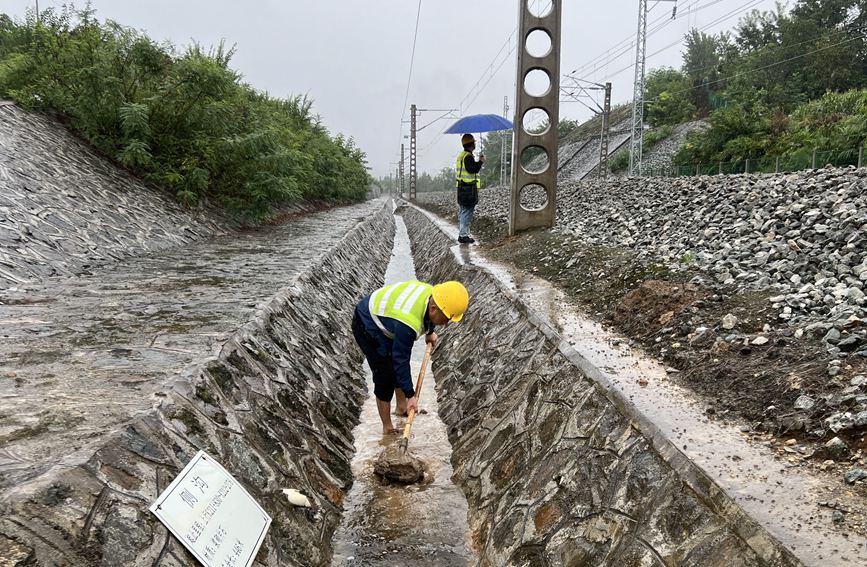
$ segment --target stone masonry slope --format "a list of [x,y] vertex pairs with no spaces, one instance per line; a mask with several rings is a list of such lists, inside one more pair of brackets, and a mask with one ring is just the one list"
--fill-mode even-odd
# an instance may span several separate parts
[[132,258],[111,269],[98,269],[93,275],[25,285],[15,292],[5,292],[0,310],[0,358],[4,361],[2,370],[16,374],[0,382],[0,469],[3,473],[0,489],[42,473],[46,468],[92,442],[137,413],[151,408],[178,374],[213,355],[237,328],[250,319],[257,305],[291,283],[361,220],[371,215],[382,202],[371,202],[301,218],[276,227],[216,238],[157,255]]
[[145,184],[107,161],[57,123],[40,115],[25,111],[11,103],[0,101],[0,289],[50,276],[74,274],[128,257],[181,245],[237,227],[213,212],[183,208],[167,193]]
[[[391,251],[394,227],[391,209],[376,201],[296,219],[280,226],[204,242],[160,258],[135,259],[92,276],[31,286],[25,293],[44,302],[4,306],[0,319],[17,323],[4,329],[3,358],[10,363],[2,377],[2,491],[0,495],[0,557],[22,565],[130,565],[191,566],[199,564],[147,509],[149,505],[200,448],[219,460],[275,519],[255,564],[273,566],[330,564],[330,538],[339,523],[343,496],[351,483],[352,433],[365,389],[360,353],[354,347],[348,324],[356,299],[381,283]],[[291,507],[282,491],[288,487],[301,491],[314,503],[311,509]]]

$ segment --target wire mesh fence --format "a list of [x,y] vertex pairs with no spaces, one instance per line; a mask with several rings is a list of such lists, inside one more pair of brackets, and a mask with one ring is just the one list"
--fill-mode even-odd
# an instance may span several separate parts
[[680,176],[723,175],[753,173],[781,173],[820,168],[829,165],[836,167],[856,166],[861,167],[867,165],[864,146],[858,148],[842,150],[822,150],[818,148],[805,149],[783,156],[764,156],[736,161],[709,163],[675,164],[659,167],[647,167],[642,169],[642,176],[660,176],[669,177]]

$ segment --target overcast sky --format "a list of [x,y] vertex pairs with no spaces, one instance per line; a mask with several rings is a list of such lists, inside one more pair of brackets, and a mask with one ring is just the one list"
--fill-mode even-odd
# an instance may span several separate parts
[[[308,93],[315,101],[314,108],[331,132],[352,135],[367,155],[374,176],[394,171],[401,141],[409,125],[400,126],[407,86],[418,0],[91,0],[99,19],[112,19],[148,33],[155,40],[168,40],[180,47],[194,40],[209,46],[224,39],[238,48],[232,64],[252,86],[280,97]],[[460,108],[463,114],[502,113],[505,95],[514,108],[515,85],[515,34],[519,2],[514,0],[422,0],[416,51],[407,105],[415,102],[422,109]],[[613,103],[631,100],[638,0],[564,0],[562,18],[561,73],[567,73],[590,62],[620,44],[627,54],[598,68],[582,68],[578,76],[588,80],[613,83]],[[680,65],[681,45],[676,43],[692,26],[712,33],[732,28],[747,8],[772,9],[776,0],[678,0],[677,17],[648,38],[648,68]],[[444,119],[419,132],[419,170],[433,172],[450,165],[460,148],[456,136],[439,134],[449,123]],[[34,0],[1,0],[0,10],[18,18],[34,5]],[[673,2],[649,0],[650,20],[669,21]],[[593,114],[580,103],[561,104],[561,117],[585,120]],[[418,120],[421,127],[441,113],[423,112]],[[40,8],[63,5],[61,0],[39,0]],[[529,0],[546,4],[549,0]]]

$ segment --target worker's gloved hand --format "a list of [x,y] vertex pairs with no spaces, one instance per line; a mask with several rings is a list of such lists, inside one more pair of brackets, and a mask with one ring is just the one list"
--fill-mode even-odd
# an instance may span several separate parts
[[438,336],[436,332],[426,335],[426,343],[432,345],[430,346],[435,347],[438,340]]
[[418,400],[417,396],[407,399],[407,406],[406,404],[407,415],[411,411],[415,411],[415,413],[418,413]]
[[485,163],[486,159],[484,154],[480,154],[479,158],[479,162],[481,163]]

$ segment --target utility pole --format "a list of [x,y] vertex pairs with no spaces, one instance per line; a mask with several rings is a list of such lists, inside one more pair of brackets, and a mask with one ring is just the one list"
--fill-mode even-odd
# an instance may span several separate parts
[[401,145],[401,150],[399,166],[399,186],[400,190],[399,193],[402,198],[405,194],[404,168],[405,158],[405,147],[403,143]]
[[608,165],[609,145],[610,123],[611,97],[612,84],[606,81],[605,86],[604,103],[602,117],[602,128],[600,144],[600,154],[598,176],[603,179],[607,179]]
[[417,165],[416,156],[417,144],[417,108],[415,104],[411,104],[411,111],[410,156],[410,164],[409,197],[410,201],[415,201],[417,188]]
[[40,13],[38,0],[36,0],[35,4],[36,16],[37,22],[38,24],[41,20],[40,17]]
[[[505,186],[507,178],[507,169],[506,165],[507,157],[507,142],[508,136],[506,130],[501,133],[501,154],[500,159],[501,163],[500,174],[500,185]],[[504,106],[503,117],[509,120],[509,111],[508,96],[504,96]]]
[[[639,0],[638,27],[636,46],[635,70],[633,104],[632,127],[629,170],[630,176],[641,176],[641,169],[643,133],[644,96],[646,55],[647,27],[647,0]],[[675,3],[672,19],[676,16],[676,5]],[[656,0],[660,1],[671,1],[676,3],[676,0]]]
[[[518,82],[515,95],[516,117],[512,149],[511,198],[509,216],[509,235],[532,228],[554,226],[556,206],[558,153],[557,128],[559,120],[561,21],[562,5],[561,0],[554,0],[545,14],[540,17],[530,10],[530,0],[520,0],[518,36],[523,45],[516,49]],[[527,37],[536,30],[542,31],[550,37],[551,47],[547,54],[534,55],[526,49]],[[543,132],[529,132],[523,127],[526,114],[537,108],[548,115],[549,127]],[[529,170],[523,165],[527,150],[539,147],[547,156],[548,166],[543,170]],[[549,88],[545,92],[534,95],[528,91],[526,83],[530,74],[538,71],[548,77]],[[531,195],[535,192],[544,191],[545,198],[542,204],[522,204],[525,191]]]

